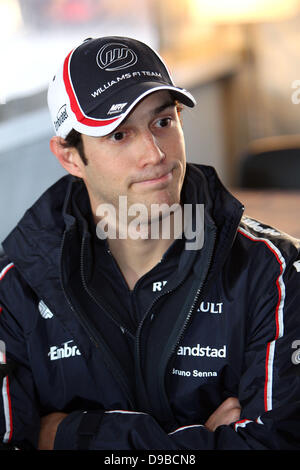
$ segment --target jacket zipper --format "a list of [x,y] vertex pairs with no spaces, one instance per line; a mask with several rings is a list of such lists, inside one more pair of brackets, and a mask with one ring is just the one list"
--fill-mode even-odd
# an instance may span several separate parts
[[[159,379],[160,385],[161,395],[165,403],[164,406],[169,410],[170,416],[172,416],[172,412],[169,406],[168,398],[166,392],[164,381],[165,377],[165,372],[164,363],[167,366],[171,358],[179,344],[184,335],[196,305],[199,300],[201,294],[205,283],[206,275],[205,277],[197,290],[192,304],[184,322],[180,332],[176,340],[171,348],[169,353],[167,356],[165,361],[161,361],[161,366],[159,369]],[[211,243],[208,256],[207,267],[206,276],[211,265],[212,257],[216,239],[216,231],[215,229],[211,238]]]
[[[87,285],[86,280],[84,274],[84,265],[83,256],[85,248],[86,241],[86,237],[84,235],[82,241],[80,263],[81,277],[84,288],[87,293],[90,297],[96,304],[99,308],[103,308],[99,303],[97,298],[90,291]],[[120,368],[118,374],[115,365],[111,369],[114,376],[120,384],[125,392],[128,399],[133,409],[133,398],[130,391],[125,379]],[[109,318],[115,323],[118,328],[120,328],[123,334],[126,333],[131,336],[133,335],[125,327],[121,327],[113,318],[110,314]]]
[[[198,301],[204,285],[205,283],[205,279],[203,279],[202,282],[196,292],[193,302],[187,315],[179,336],[178,337],[176,342],[170,352],[167,362],[169,362],[169,360],[175,351],[181,340],[184,335],[186,329],[191,317],[195,307]],[[210,248],[207,264],[207,268],[206,275],[211,265],[213,250],[216,238],[216,234],[214,231],[214,235],[212,238],[212,242]]]
[[164,401],[164,407],[169,410],[169,414],[173,419],[173,414],[170,408],[168,399],[165,387],[165,371],[171,359],[185,333],[197,303],[203,290],[203,288],[207,274],[211,265],[213,250],[215,245],[216,235],[216,230],[214,230],[208,255],[206,275],[202,277],[203,279],[195,294],[192,304],[186,317],[178,336],[170,350],[166,354],[166,360],[162,360],[158,371],[159,387],[161,394],[162,401]]
[[[88,321],[85,318],[83,314],[75,309],[72,302],[67,293],[64,286],[63,280],[62,269],[62,265],[60,266],[61,276],[61,282],[63,293],[71,309],[87,333],[90,339],[94,344],[96,348],[100,350],[100,341],[94,330],[90,325]],[[120,376],[116,377],[116,372],[115,368],[105,362],[111,372],[121,386],[132,409],[134,409],[134,401],[131,393],[123,379]],[[61,249],[60,255],[62,260],[63,249],[67,232],[65,229],[62,240]],[[83,238],[80,262],[80,268],[82,271],[83,263],[82,257],[83,249],[83,245],[85,242],[85,238]],[[90,295],[88,290],[87,293]]]
[[[79,320],[82,325],[88,334],[89,337],[96,347],[99,348],[99,345],[97,340],[90,326],[86,320],[85,320],[83,315],[79,314],[74,307],[72,302],[69,297],[65,289],[63,279],[62,264],[62,260],[61,262],[60,267],[60,275],[62,290],[68,304],[75,315]],[[60,255],[60,261],[62,259],[63,249],[67,232],[67,228],[63,235],[61,246]]]
[[150,312],[156,303],[164,296],[169,294],[173,292],[183,284],[183,280],[173,288],[161,294],[153,300],[152,304],[150,306],[139,324],[137,329],[136,340],[136,363],[137,375],[136,380],[137,386],[137,390],[144,390],[145,388],[144,382],[141,370],[141,358],[140,335],[144,322],[148,316]]
[[81,277],[83,285],[84,288],[91,299],[95,302],[97,306],[105,311],[107,315],[114,324],[121,330],[124,335],[125,333],[133,339],[134,339],[134,336],[130,330],[124,326],[119,324],[116,320],[101,304],[97,298],[90,289],[87,284],[84,273],[84,265],[83,256],[85,241],[85,237],[83,237],[82,246],[82,250],[80,259],[80,263]]
[[[165,292],[156,297],[147,311],[139,325],[137,330],[136,343],[136,354],[138,369],[138,376],[143,383],[141,368],[140,333],[143,326],[145,320],[154,306],[162,297],[171,293],[181,287],[184,282],[183,278],[177,285]],[[198,289],[194,297],[192,305],[186,317],[180,333],[176,341],[173,346],[168,355],[166,365],[168,363],[176,348],[184,334],[196,304],[202,291],[204,280],[203,280],[201,285]],[[164,370],[159,373],[159,377],[160,389],[165,402],[165,409],[168,409],[170,416],[172,416],[165,390],[164,383],[165,373],[164,375]],[[214,233],[211,239],[212,239],[208,260],[207,267],[207,272],[209,268],[211,263],[212,255],[216,237],[216,232],[214,229]]]

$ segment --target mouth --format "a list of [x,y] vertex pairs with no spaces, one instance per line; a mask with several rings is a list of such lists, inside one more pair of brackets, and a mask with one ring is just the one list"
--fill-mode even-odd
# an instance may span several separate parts
[[146,185],[153,185],[168,182],[172,180],[173,175],[172,171],[170,171],[164,174],[163,175],[148,179],[143,180],[138,182],[137,184]]
[[167,185],[171,182],[174,176],[173,174],[176,167],[174,164],[170,164],[160,169],[156,168],[157,171],[148,172],[142,175],[135,179],[132,183],[133,184],[138,187],[144,187],[148,186],[150,187],[160,185],[162,186]]

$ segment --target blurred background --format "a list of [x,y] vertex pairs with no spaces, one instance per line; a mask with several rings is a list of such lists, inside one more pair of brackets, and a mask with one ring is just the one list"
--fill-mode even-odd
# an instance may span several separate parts
[[53,131],[46,103],[46,91],[49,82],[67,53],[87,37],[106,35],[127,35],[144,41],[156,48],[167,62],[176,84],[191,90],[199,105],[193,110],[185,110],[183,116],[188,161],[213,165],[224,183],[245,205],[246,213],[300,238],[300,49],[300,0],[292,0],[170,0],[0,0],[0,56],[1,60],[0,87],[0,241],[4,239],[26,210],[46,188],[63,175],[64,171],[50,152],[48,143]]

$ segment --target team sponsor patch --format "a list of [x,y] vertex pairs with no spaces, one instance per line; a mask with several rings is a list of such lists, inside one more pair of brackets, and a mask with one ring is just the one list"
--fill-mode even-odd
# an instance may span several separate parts
[[192,347],[188,346],[180,346],[177,351],[177,355],[182,356],[214,357],[226,358],[226,345],[220,348],[213,348],[209,346],[204,346],[204,347],[199,344],[196,345]]
[[51,346],[47,356],[49,356],[51,361],[67,358],[74,357],[82,354],[81,353],[76,345],[69,344],[73,342],[73,340],[66,341],[68,342],[63,343],[59,346]]
[[45,301],[41,300],[40,301],[38,305],[39,310],[41,315],[44,319],[49,319],[53,317],[53,313],[51,311],[44,302]]

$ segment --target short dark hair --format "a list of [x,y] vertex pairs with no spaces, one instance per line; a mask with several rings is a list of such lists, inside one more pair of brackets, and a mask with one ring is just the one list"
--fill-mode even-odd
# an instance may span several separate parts
[[78,152],[82,160],[85,165],[88,165],[88,161],[86,156],[85,154],[83,142],[81,133],[80,133],[74,129],[72,129],[68,134],[65,139],[65,143],[62,145],[66,148],[70,147],[74,147]]

